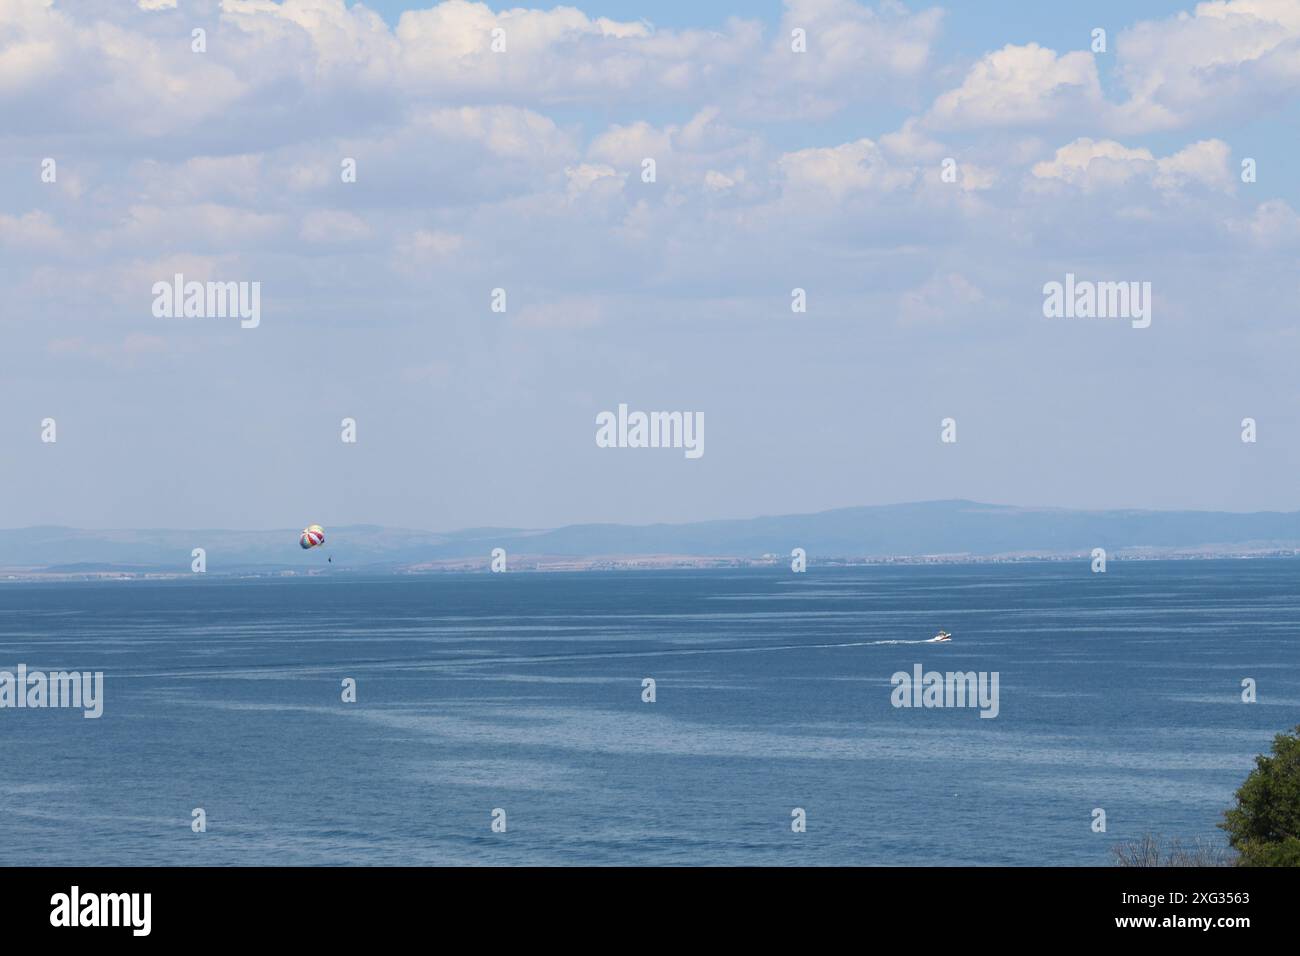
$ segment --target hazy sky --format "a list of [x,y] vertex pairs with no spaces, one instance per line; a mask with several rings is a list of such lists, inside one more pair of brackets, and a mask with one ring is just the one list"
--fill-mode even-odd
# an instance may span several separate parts
[[[1300,509],[1300,337],[1297,333],[1300,239],[1300,0],[1062,4],[862,4],[846,0],[711,3],[604,0],[555,9],[329,0],[0,0],[0,525],[251,528],[368,522],[428,528],[705,519],[957,496],[1027,506]],[[706,453],[693,461],[677,449],[597,448],[595,416],[622,403],[635,410],[703,412]],[[1085,281],[1151,283],[1151,321],[1043,317],[1044,285],[1070,273]],[[157,318],[153,285],[181,272],[187,280],[261,283],[260,325],[219,317]],[[940,442],[940,420],[956,419],[957,443]],[[1257,420],[1258,441],[1241,442],[1244,417]],[[806,289],[807,312],[791,312],[792,289]],[[339,440],[346,417],[357,420],[357,443]],[[491,311],[494,288],[506,289],[506,312]],[[41,441],[45,418],[55,419],[57,442]],[[791,50],[793,30],[806,32],[806,53]],[[356,182],[343,182],[344,159],[356,160]]]

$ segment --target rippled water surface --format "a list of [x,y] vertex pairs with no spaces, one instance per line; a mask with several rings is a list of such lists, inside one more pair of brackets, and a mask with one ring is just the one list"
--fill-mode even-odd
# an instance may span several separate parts
[[[1218,816],[1275,733],[1300,724],[1300,561],[1112,562],[1104,576],[1080,563],[785,570],[455,575],[45,584],[5,583],[0,589],[0,668],[103,670],[105,715],[89,721],[76,711],[0,709],[0,863],[382,864],[386,863],[1107,864],[1110,843],[1145,832],[1218,838]],[[999,673],[999,716],[982,720],[975,709],[894,709],[890,675],[914,668]],[[791,833],[791,808],[807,810],[807,833]],[[1259,703],[1241,702],[1242,679],[1258,682]],[[949,645],[920,643],[942,626],[956,635]],[[1093,808],[1106,809],[1108,832],[1090,832]],[[193,808],[207,812],[207,833],[190,831]],[[358,702],[340,700],[343,679],[356,679]],[[492,809],[506,810],[507,832],[491,832]],[[657,702],[641,701],[645,677],[657,681]]]

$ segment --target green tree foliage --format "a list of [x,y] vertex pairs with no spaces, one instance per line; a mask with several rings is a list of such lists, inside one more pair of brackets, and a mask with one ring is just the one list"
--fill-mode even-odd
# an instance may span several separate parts
[[1300,866],[1300,725],[1290,734],[1279,734],[1273,739],[1272,756],[1262,755],[1256,758],[1256,766],[1236,793],[1237,806],[1225,812],[1225,821],[1220,825],[1228,834],[1229,843],[1240,853],[1240,864],[1246,866]]

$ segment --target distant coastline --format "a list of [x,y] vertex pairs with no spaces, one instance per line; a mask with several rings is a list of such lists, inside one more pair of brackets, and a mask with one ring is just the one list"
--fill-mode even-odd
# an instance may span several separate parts
[[205,573],[246,575],[357,572],[402,574],[488,571],[493,553],[501,552],[509,571],[603,571],[628,569],[789,566],[794,549],[801,549],[810,567],[835,565],[992,563],[1083,560],[1099,549],[1112,561],[1300,556],[1300,512],[1098,511],[1015,507],[958,500],[849,508],[814,513],[656,525],[586,524],[547,529],[479,528],[444,533],[366,525],[335,525],[322,515],[302,515],[303,524],[318,521],[326,527],[325,544],[307,551],[299,548],[299,527],[258,531],[204,530],[87,530],[47,526],[0,531],[0,581],[190,576],[192,558],[201,552]]
[[[790,559],[664,555],[615,555],[579,559],[542,555],[520,555],[511,559],[509,573],[584,573],[597,572],[787,568]],[[423,575],[491,573],[490,558],[469,560],[459,559],[404,566],[335,566],[303,568],[268,567],[206,572],[214,577],[234,579],[312,577],[356,575],[406,577]],[[989,565],[1088,562],[1089,554],[1052,554],[976,555],[906,555],[852,558],[809,558],[810,569],[879,566]],[[193,579],[194,572],[151,568],[106,566],[95,568],[0,569],[0,584],[23,582],[135,581]],[[1274,560],[1300,559],[1300,549],[1266,549],[1234,551],[1170,551],[1138,550],[1108,555],[1108,560],[1117,563],[1140,561]]]

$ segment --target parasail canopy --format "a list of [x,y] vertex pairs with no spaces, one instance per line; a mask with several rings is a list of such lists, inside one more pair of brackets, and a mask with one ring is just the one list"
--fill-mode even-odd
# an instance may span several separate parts
[[313,524],[304,529],[301,533],[300,538],[300,546],[304,549],[310,549],[322,545],[325,539],[324,529],[319,524]]

